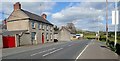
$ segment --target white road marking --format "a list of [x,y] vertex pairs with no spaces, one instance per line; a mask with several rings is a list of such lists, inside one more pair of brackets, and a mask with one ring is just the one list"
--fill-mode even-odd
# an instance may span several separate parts
[[67,46],[73,46],[71,45],[73,44],[69,45]]
[[[89,43],[82,51],[77,57],[75,61],[77,61],[77,60],[83,53],[87,48],[89,45]],[[90,43],[93,41],[92,39]]]
[[93,40],[95,39],[91,40],[91,42],[95,41]]
[[35,53],[29,56],[32,56],[43,53],[49,51],[56,49],[54,48],[50,49],[40,52],[36,53]]
[[52,54],[58,51],[63,49],[64,48],[60,48],[58,49],[53,51],[45,54],[42,56],[44,57],[48,55]]

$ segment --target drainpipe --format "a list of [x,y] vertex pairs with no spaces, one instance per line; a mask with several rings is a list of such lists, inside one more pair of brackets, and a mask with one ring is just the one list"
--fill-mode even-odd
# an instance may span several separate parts
[[26,31],[29,31],[27,30],[23,32],[20,33],[22,34],[18,34],[18,36],[19,48],[21,45],[20,46],[21,42],[20,41],[22,40],[20,40],[23,35]]

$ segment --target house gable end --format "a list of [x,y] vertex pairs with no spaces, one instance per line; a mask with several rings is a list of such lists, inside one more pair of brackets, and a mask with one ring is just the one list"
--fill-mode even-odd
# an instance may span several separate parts
[[21,19],[29,18],[25,13],[20,10],[16,10],[18,11],[13,11],[7,19],[7,21],[9,21]]

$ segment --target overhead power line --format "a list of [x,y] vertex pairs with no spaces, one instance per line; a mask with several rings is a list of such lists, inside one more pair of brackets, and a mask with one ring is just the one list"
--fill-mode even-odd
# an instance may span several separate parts
[[6,15],[11,16],[18,18],[21,18],[18,16],[12,15],[4,12],[0,12],[2,15],[2,16]]

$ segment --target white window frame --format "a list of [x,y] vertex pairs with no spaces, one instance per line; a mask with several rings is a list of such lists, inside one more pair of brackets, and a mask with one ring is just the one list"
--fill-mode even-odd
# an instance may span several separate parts
[[44,24],[42,22],[42,29],[44,29]]
[[30,25],[32,25],[32,29],[36,28],[35,27],[35,22],[31,22],[33,23]]
[[46,39],[48,40],[49,39],[48,34],[47,32],[46,34]]
[[46,24],[44,24],[44,31],[46,28]]
[[38,23],[38,29],[41,29],[41,25],[42,24]]
[[53,28],[51,25],[50,28],[51,32]]
[[46,25],[46,30],[50,30],[47,28],[50,26]]
[[36,40],[36,32],[32,32],[31,35],[32,40]]
[[51,42],[53,38],[52,39],[53,36],[51,32],[50,35]]

